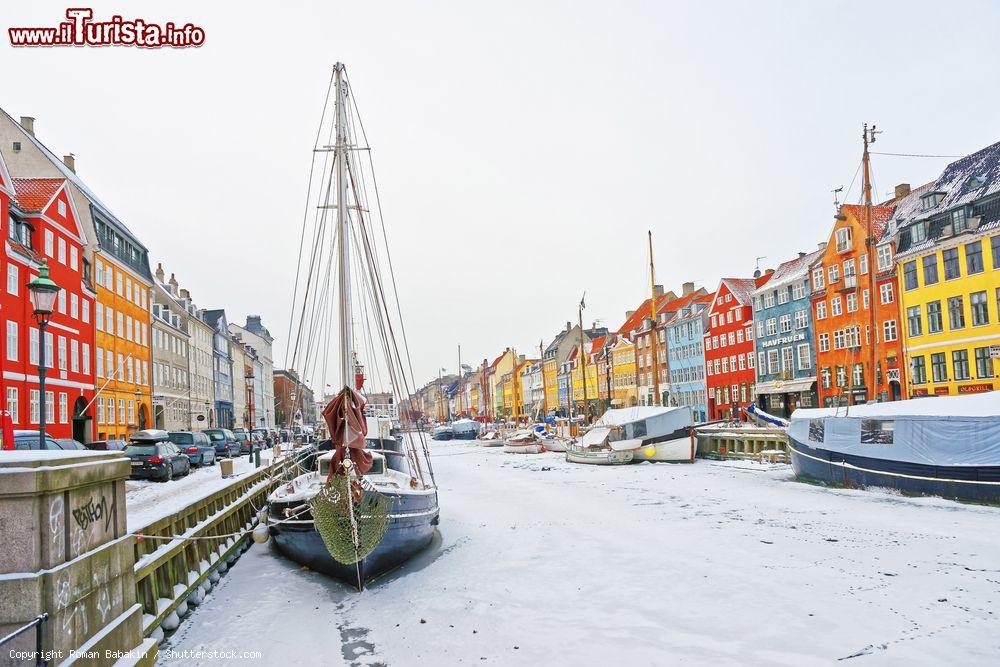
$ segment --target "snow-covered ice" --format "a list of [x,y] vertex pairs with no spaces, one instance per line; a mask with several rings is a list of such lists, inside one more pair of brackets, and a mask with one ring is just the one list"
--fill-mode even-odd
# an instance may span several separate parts
[[[423,556],[359,594],[282,558],[270,545],[252,547],[162,649],[161,664],[431,665],[486,664],[516,665],[829,664],[848,657],[855,664],[998,664],[1000,655],[1000,509],[869,491],[830,489],[795,482],[788,466],[700,461],[692,465],[583,466],[566,463],[558,453],[522,457],[455,441],[433,444],[441,507],[440,539]],[[166,650],[260,651],[259,661],[171,657]]]

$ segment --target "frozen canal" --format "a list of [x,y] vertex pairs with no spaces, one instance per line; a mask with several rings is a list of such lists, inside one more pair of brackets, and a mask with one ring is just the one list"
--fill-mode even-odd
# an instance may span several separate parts
[[[252,547],[163,648],[160,664],[375,665],[500,665],[829,664],[847,658],[849,664],[1000,664],[1000,509],[963,505],[936,499],[910,499],[882,493],[826,489],[794,482],[789,469],[699,461],[693,465],[646,464],[620,467],[568,465],[560,454],[512,455],[466,443],[434,443],[434,463],[440,485],[441,539],[422,558],[360,594],[283,559],[268,545]],[[256,651],[260,659],[195,659],[169,656],[166,651]]]

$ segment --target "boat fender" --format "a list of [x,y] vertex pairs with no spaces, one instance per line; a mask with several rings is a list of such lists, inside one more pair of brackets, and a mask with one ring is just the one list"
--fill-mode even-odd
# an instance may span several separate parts
[[657,450],[655,446],[651,445],[644,448],[643,453],[648,457],[652,457],[656,454]]
[[268,527],[262,524],[258,524],[253,531],[253,541],[257,543],[262,544],[267,542],[269,538],[269,534]]
[[414,477],[411,476],[410,483],[410,488],[413,489],[417,489],[418,487],[418,480]]

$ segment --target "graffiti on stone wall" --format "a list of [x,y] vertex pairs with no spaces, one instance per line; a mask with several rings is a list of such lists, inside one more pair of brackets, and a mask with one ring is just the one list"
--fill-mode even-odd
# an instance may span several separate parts
[[107,531],[112,520],[115,507],[114,500],[110,505],[110,509],[106,496],[102,495],[100,499],[96,501],[93,497],[88,500],[88,502],[72,510],[72,515],[77,525],[82,531],[86,531],[92,524],[103,520],[104,524],[104,530]]

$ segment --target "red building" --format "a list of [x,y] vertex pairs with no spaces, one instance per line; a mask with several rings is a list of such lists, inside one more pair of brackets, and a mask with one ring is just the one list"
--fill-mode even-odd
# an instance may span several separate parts
[[[89,283],[89,267],[84,259],[85,238],[64,179],[33,179],[11,178],[0,160],[0,219],[5,247],[2,259],[3,288],[0,292],[0,316],[4,331],[2,350],[4,401],[14,429],[37,430],[43,405],[47,411],[46,433],[55,438],[73,438],[88,443],[94,436],[94,330],[92,319],[96,295]],[[35,278],[43,261],[47,263],[51,278],[61,289],[43,341],[39,340],[39,332],[26,284]],[[40,397],[38,371],[40,342],[44,348],[47,369],[45,398]]]
[[737,406],[746,405],[754,400],[754,388],[755,378],[752,307],[752,292],[770,279],[773,270],[756,278],[723,278],[709,309],[709,324],[704,336],[705,374],[708,397],[708,419],[742,418]]

